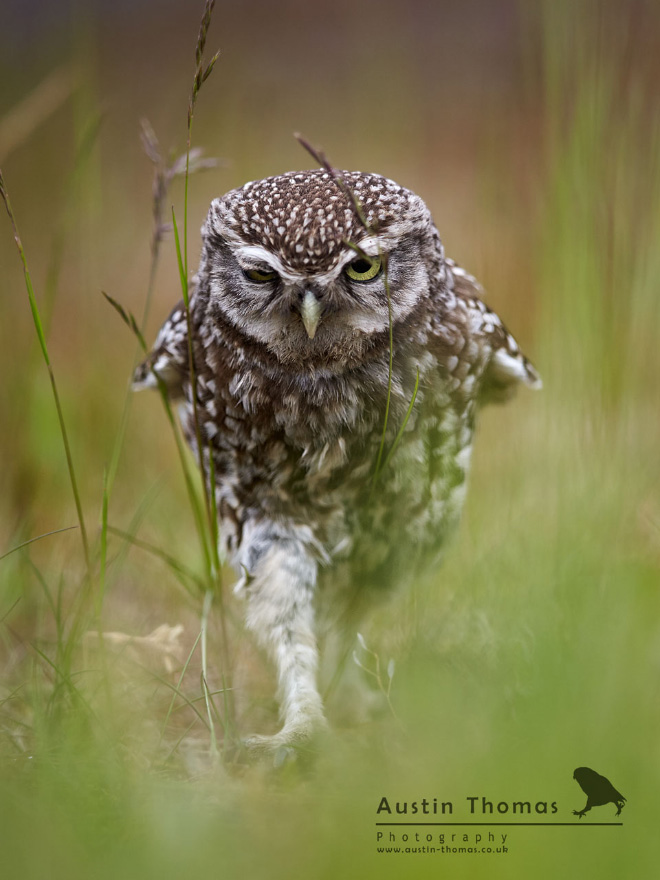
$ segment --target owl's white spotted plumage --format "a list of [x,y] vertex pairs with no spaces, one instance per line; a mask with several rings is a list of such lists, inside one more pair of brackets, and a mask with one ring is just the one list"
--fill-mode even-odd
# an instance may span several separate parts
[[[252,746],[269,750],[304,742],[326,722],[317,680],[319,631],[329,620],[344,629],[375,595],[412,579],[434,560],[457,519],[463,501],[477,407],[488,400],[505,400],[520,382],[535,388],[541,381],[497,315],[481,302],[478,283],[446,257],[425,202],[408,190],[376,174],[342,172],[343,186],[324,170],[291,173],[247,184],[213,201],[202,231],[203,250],[190,301],[197,406],[204,457],[213,456],[221,542],[239,577],[239,590],[245,595],[247,623],[272,656],[278,672],[283,727],[277,736],[251,740]],[[135,387],[155,386],[157,372],[172,398],[181,399],[186,439],[196,448],[185,310],[180,303],[165,323],[149,358],[136,372]],[[418,392],[400,442],[375,486],[373,482],[388,396],[390,309],[393,340],[391,394],[385,451],[391,449],[419,381]],[[361,208],[361,217],[346,189],[352,191]]]

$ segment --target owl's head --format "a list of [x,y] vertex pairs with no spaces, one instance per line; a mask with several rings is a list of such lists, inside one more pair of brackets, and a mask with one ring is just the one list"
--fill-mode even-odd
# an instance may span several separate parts
[[[342,361],[363,355],[375,341],[389,334],[388,289],[394,329],[405,323],[425,299],[443,271],[442,249],[427,207],[416,194],[377,174],[340,171],[343,187],[324,169],[290,173],[249,183],[213,201],[202,230],[204,247],[200,272],[210,319],[230,324],[251,339],[264,344],[281,362]],[[350,189],[361,208],[359,213],[346,188]]]

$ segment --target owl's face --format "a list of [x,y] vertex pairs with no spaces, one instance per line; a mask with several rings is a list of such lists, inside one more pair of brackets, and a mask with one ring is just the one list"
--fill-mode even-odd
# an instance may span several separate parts
[[342,177],[358,199],[367,227],[360,221],[353,203],[325,171],[294,172],[251,183],[214,201],[203,229],[204,245],[201,273],[208,277],[209,314],[234,326],[244,335],[265,345],[283,363],[309,360],[330,362],[362,356],[376,337],[389,333],[388,288],[394,326],[402,323],[429,294],[433,271],[437,270],[440,246],[427,208],[417,195],[378,175],[342,171]]

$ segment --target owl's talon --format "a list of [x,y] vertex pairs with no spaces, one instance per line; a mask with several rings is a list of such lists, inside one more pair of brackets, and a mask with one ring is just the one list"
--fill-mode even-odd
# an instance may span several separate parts
[[278,735],[272,736],[264,736],[254,735],[243,740],[243,745],[250,761],[272,763],[273,768],[278,770],[295,762],[299,755],[299,747],[283,742]]
[[297,758],[297,754],[296,750],[289,746],[280,746],[275,753],[273,764],[275,769],[279,769],[287,764],[295,762]]
[[284,728],[278,733],[270,736],[254,734],[243,739],[242,743],[249,760],[273,762],[273,766],[278,769],[298,761],[312,758],[318,751],[318,740],[327,729],[327,723],[324,718],[313,724],[306,724],[298,727]]

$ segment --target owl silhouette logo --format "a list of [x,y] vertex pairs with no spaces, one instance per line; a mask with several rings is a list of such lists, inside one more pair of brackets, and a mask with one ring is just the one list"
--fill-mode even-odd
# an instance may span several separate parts
[[607,778],[587,767],[579,767],[574,772],[573,777],[587,796],[587,803],[581,811],[574,810],[573,814],[581,818],[594,807],[613,803],[617,808],[616,816],[620,815],[626,799],[611,783]]

